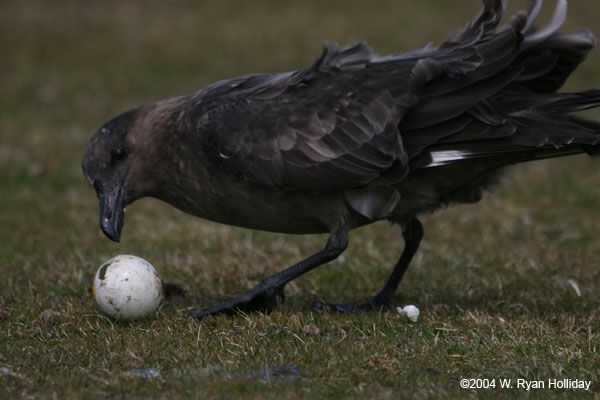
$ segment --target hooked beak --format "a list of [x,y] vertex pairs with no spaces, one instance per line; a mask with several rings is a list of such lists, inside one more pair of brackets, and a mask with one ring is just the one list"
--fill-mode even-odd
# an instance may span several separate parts
[[100,226],[104,234],[110,239],[115,242],[119,242],[124,220],[124,206],[123,185],[119,183],[110,190],[98,193],[100,216]]

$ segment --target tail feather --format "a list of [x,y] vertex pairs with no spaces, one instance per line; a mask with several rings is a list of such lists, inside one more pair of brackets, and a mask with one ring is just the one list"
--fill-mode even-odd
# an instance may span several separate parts
[[600,106],[600,89],[594,89],[586,91],[574,93],[546,93],[540,94],[536,93],[510,92],[505,95],[501,96],[501,103],[508,109],[509,113],[518,113],[522,110],[532,111],[543,115],[562,114],[567,114],[582,111]]
[[[590,129],[590,121],[584,122],[578,118],[549,120],[536,117],[528,120],[527,117],[523,116],[518,119],[512,119],[514,129],[513,133],[504,137],[497,136],[493,138],[464,140],[465,138],[458,139],[448,138],[438,144],[427,149],[431,156],[431,162],[425,166],[432,167],[470,160],[479,160],[499,157],[503,157],[507,164],[554,157],[571,155],[585,152],[593,156],[600,150],[600,132],[597,125]],[[499,132],[510,132],[508,123],[502,129],[496,128]]]

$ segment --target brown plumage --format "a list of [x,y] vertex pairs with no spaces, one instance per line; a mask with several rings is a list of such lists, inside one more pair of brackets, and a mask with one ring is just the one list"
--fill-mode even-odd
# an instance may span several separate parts
[[315,64],[289,73],[249,75],[216,83],[192,94],[141,106],[118,116],[103,125],[91,138],[83,160],[84,173],[97,192],[100,203],[100,225],[109,239],[120,240],[124,206],[146,195],[161,199],[188,213],[214,221],[254,229],[296,234],[329,233],[330,238],[324,250],[263,281],[250,291],[222,305],[193,313],[199,317],[208,314],[271,309],[286,283],[305,272],[337,257],[346,248],[348,231],[385,218],[403,227],[406,247],[387,284],[370,302],[358,306],[326,305],[335,310],[364,309],[390,305],[397,286],[419,244],[423,232],[417,217],[447,204],[476,201],[497,182],[503,166],[536,159],[597,151],[600,135],[600,124],[571,114],[600,104],[600,90],[577,93],[555,93],[596,44],[594,36],[583,28],[567,35],[558,32],[566,14],[566,0],[559,0],[551,24],[538,30],[534,24],[542,3],[534,0],[529,13],[517,13],[506,26],[498,26],[507,1],[485,0],[481,15],[436,49],[426,46],[400,55],[378,56],[364,43],[343,49],[329,43]]

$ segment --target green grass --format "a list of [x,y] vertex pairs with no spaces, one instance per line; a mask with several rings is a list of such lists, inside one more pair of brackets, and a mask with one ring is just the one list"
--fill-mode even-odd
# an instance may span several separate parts
[[[383,222],[355,231],[344,258],[308,274],[287,287],[287,302],[271,314],[212,318],[199,322],[185,315],[192,306],[206,306],[252,287],[258,280],[322,248],[326,236],[295,237],[242,230],[193,219],[155,200],[145,199],[129,207],[121,245],[112,244],[99,232],[95,195],[81,174],[79,163],[88,138],[106,119],[134,105],[193,91],[213,81],[247,73],[296,69],[316,59],[325,40],[348,44],[365,39],[380,53],[406,50],[432,40],[438,43],[480,9],[477,1],[275,1],[233,1],[175,2],[163,9],[160,2],[0,2],[0,274],[0,398],[56,398],[382,398],[479,397],[508,398],[598,398],[600,389],[600,239],[600,176],[597,162],[584,156],[517,166],[504,186],[478,204],[453,207],[423,218],[426,236],[395,300],[396,305],[415,304],[422,310],[419,322],[411,326],[393,312],[347,316],[313,312],[308,307],[313,300],[362,301],[380,288],[403,246],[401,233]],[[106,259],[126,252],[151,260],[165,280],[182,282],[191,293],[187,299],[168,301],[153,317],[137,322],[115,322],[99,314],[89,290],[95,271]],[[590,391],[502,389],[460,390],[460,378],[591,379]],[[567,26],[597,29],[600,13],[595,1],[571,1]],[[600,53],[594,53],[569,84],[568,89],[600,88]],[[133,370],[156,367],[160,375],[151,379],[137,376]],[[303,372],[299,375],[276,375],[277,366],[295,366]],[[580,285],[581,298],[568,283],[569,278]],[[256,371],[275,368],[267,377]]]

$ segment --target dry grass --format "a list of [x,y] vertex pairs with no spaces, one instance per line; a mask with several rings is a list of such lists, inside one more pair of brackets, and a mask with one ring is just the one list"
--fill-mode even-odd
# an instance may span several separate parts
[[[272,314],[213,318],[200,323],[187,317],[186,310],[196,304],[207,305],[248,288],[263,277],[321,248],[326,237],[295,237],[247,231],[192,219],[155,200],[143,200],[129,207],[122,243],[116,246],[104,238],[97,227],[96,199],[80,173],[79,162],[88,137],[107,118],[137,104],[192,91],[212,81],[251,72],[289,70],[313,61],[325,39],[347,44],[367,39],[381,54],[411,48],[433,39],[438,43],[479,9],[477,1],[383,1],[265,2],[207,1],[195,6],[180,1],[163,8],[160,2],[0,2],[0,255],[0,397],[65,398],[138,397],[163,398],[328,398],[533,397],[598,398],[600,319],[599,218],[600,180],[597,161],[582,157],[518,166],[506,185],[477,205],[454,207],[423,219],[426,238],[397,295],[396,304],[416,304],[422,311],[418,325],[407,324],[392,312],[353,316],[313,313],[308,307],[312,300],[362,301],[378,290],[403,246],[399,231],[382,223],[354,231],[345,258],[306,275],[288,287],[288,302]],[[153,319],[127,323],[111,321],[97,312],[89,291],[96,268],[105,260],[119,253],[134,253],[153,262],[166,280],[184,282],[192,294],[189,299],[167,302]],[[591,390],[461,390],[458,381],[462,378],[591,379]],[[570,3],[569,27],[584,25],[596,29],[600,15],[593,0]],[[600,54],[595,54],[568,85],[572,88],[600,87]],[[155,378],[137,376],[135,369],[156,368]],[[279,365],[300,369],[302,374],[289,374]],[[580,298],[568,281],[573,279],[581,290]],[[258,370],[276,368],[261,375]]]

